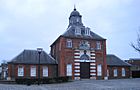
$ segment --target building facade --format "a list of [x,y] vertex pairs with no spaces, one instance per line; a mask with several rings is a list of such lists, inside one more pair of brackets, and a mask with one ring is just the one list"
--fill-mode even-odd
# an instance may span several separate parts
[[38,78],[39,73],[40,74],[40,78],[49,77],[56,77],[57,75],[57,62],[49,55],[44,51],[43,50],[40,54],[40,70],[38,70],[39,61],[39,57],[38,52],[37,50],[25,50],[9,62],[8,63],[8,76],[9,80],[15,80],[17,78]]
[[133,66],[131,66],[131,70],[132,74],[131,72],[133,78],[140,78],[140,58],[130,58],[129,60],[125,60],[125,61]]
[[58,76],[71,76],[73,80],[74,78],[75,80],[79,79],[86,79],[84,78],[91,79],[107,79],[107,73],[106,54],[106,39],[103,38],[92,31],[91,30],[89,27],[85,27],[82,22],[82,17],[75,7],[74,9],[71,13],[69,19],[69,24],[67,29],[66,32],[58,37],[51,46],[51,56],[58,61]]
[[109,55],[107,55],[107,71],[108,79],[117,79],[126,78],[130,78],[131,76],[131,69],[130,71],[131,65],[125,62],[116,56],[112,54]]

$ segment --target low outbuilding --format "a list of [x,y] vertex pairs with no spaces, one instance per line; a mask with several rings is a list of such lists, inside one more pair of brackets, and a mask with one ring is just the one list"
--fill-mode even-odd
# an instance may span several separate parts
[[[57,61],[52,57],[44,51],[41,51],[40,56],[37,50],[24,50],[24,51],[19,54],[19,55],[14,58],[9,62],[8,63],[8,75],[9,79],[12,79],[13,80],[19,77],[26,78],[38,78],[39,73],[40,74],[40,78],[47,77],[56,77],[57,75]],[[40,63],[39,65],[39,61],[40,59]],[[40,65],[40,70],[39,68]]]
[[130,71],[131,64],[129,64],[125,62],[118,57],[112,54],[108,54],[110,55],[107,55],[107,74],[109,79],[115,79],[126,78],[130,78],[131,74],[131,69]]

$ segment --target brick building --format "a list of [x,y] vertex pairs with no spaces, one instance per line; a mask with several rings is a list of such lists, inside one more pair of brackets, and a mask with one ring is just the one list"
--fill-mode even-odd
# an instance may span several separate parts
[[116,56],[112,54],[108,54],[110,55],[107,55],[107,74],[109,79],[113,79],[118,78],[116,79],[123,78],[130,78],[131,76],[131,70],[130,69],[131,65],[125,62]]
[[94,32],[88,27],[85,27],[82,22],[82,17],[75,7],[74,9],[71,13],[69,19],[69,24],[67,29],[65,33],[61,35],[52,43],[51,48],[51,54],[58,62],[58,75],[61,76],[72,76],[72,79],[86,79],[84,78],[91,79],[107,79],[107,74],[106,53],[106,39],[105,39],[98,35]]
[[[17,56],[9,62],[8,63],[8,75],[9,79],[14,80],[14,79],[19,77],[26,78],[38,78],[38,64],[39,58],[38,51],[36,50],[25,50],[22,52]],[[40,54],[40,76],[41,78],[46,77],[56,77],[57,75],[57,62],[49,55],[44,51],[43,50]]]
[[132,76],[134,78],[140,78],[140,58],[130,58],[129,60],[125,60],[125,61],[133,66],[131,66]]

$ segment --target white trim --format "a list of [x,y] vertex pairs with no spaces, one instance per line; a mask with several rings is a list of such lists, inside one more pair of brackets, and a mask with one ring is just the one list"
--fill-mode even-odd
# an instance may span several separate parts
[[76,73],[73,75],[79,76],[80,74],[81,73]]
[[98,76],[102,76],[102,66],[103,65],[99,64],[97,66],[97,74]]
[[80,65],[80,63],[74,63],[74,65]]
[[73,60],[76,62],[80,62],[80,60],[78,59]]
[[76,49],[75,51],[81,51],[77,49]]
[[90,70],[90,72],[96,72],[96,70]]
[[30,71],[30,76],[32,77],[36,77],[36,66],[31,66]]
[[24,76],[24,67],[22,66],[18,66],[18,76]]
[[74,58],[80,58],[80,56],[74,56]]
[[96,65],[96,63],[90,63],[90,65]]
[[67,76],[72,76],[72,64],[67,64]]
[[95,59],[95,57],[91,57],[91,59]]
[[75,72],[80,72],[80,70],[75,70]]
[[80,80],[80,77],[74,77],[75,80]]
[[90,60],[90,62],[97,62],[94,60]]
[[81,54],[77,52],[75,53],[73,54],[75,55],[79,55]]
[[95,53],[91,53],[90,55],[95,55]]
[[90,69],[96,69],[96,66],[90,66]]
[[79,69],[81,67],[79,66],[75,66],[76,69]]
[[48,71],[49,73],[48,68],[47,66],[43,66],[43,77],[48,77]]
[[90,73],[90,75],[96,75],[96,73]]

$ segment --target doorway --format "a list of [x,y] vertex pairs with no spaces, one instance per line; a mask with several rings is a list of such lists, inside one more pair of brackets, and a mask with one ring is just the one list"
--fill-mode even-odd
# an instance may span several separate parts
[[80,78],[83,79],[89,79],[90,77],[90,63],[85,62],[81,62],[80,65]]

